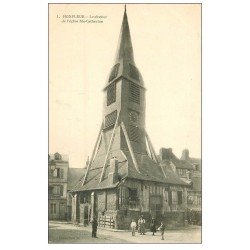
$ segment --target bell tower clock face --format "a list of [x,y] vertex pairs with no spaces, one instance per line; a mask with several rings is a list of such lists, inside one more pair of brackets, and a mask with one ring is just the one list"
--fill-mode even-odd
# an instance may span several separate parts
[[138,113],[134,111],[129,111],[129,120],[132,122],[136,123],[138,120]]

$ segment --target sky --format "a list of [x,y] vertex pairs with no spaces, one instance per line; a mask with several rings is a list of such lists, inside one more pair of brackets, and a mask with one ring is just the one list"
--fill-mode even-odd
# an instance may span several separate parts
[[[84,167],[87,157],[91,155],[100,127],[102,119],[103,89],[106,83],[110,70],[113,66],[124,10],[124,4],[49,4],[49,153],[57,152],[69,155],[69,166],[75,168]],[[183,149],[188,147],[191,157],[201,157],[201,10],[199,4],[127,4],[127,12],[134,53],[135,62],[143,77],[146,90],[146,129],[157,153],[161,147],[172,148],[174,153],[180,157]],[[63,15],[84,15],[84,18],[63,18]],[[104,21],[101,23],[86,23],[90,20]],[[103,16],[106,18],[89,18],[89,15],[96,16]],[[78,19],[78,23],[72,21]]]

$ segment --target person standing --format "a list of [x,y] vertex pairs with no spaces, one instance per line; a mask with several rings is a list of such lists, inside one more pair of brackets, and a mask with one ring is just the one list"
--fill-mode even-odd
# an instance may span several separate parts
[[156,232],[156,228],[155,221],[153,218],[150,225],[150,232],[151,230],[153,237]]
[[161,240],[164,240],[164,236],[165,226],[162,220],[160,227],[158,229],[161,233]]
[[141,229],[141,216],[138,221],[138,233],[141,235],[142,234]]
[[138,234],[139,232],[141,236],[142,234],[145,235],[145,218],[144,220],[143,215],[141,215],[140,219],[138,221]]
[[143,214],[142,216],[142,222],[141,226],[142,234],[145,235],[145,229],[146,225],[145,224],[146,222],[144,218],[143,219]]
[[97,238],[97,229],[98,223],[95,217],[94,216],[92,223],[92,238]]
[[132,236],[135,236],[136,224],[135,220],[133,218],[130,226],[131,226],[132,234]]

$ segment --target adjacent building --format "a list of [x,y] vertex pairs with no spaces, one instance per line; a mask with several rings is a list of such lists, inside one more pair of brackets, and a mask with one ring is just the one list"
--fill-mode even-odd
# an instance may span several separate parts
[[145,127],[146,102],[144,81],[135,63],[127,16],[125,8],[115,62],[103,91],[104,95],[103,104],[103,120],[93,152],[85,173],[77,184],[72,190],[72,222],[87,225],[94,217],[98,218],[99,226],[127,229],[132,219],[138,219],[142,214],[146,220],[148,226],[153,217],[158,224],[161,220],[166,220],[168,225],[183,225],[186,218],[187,198],[187,190],[191,185],[180,178],[176,172],[169,168],[168,164],[164,164],[164,149],[161,155],[161,160],[157,157]]
[[197,158],[191,158],[189,155],[189,151],[188,149],[184,149],[182,153],[182,155],[180,159],[186,165],[191,165],[192,167],[193,168],[189,170],[189,177],[187,180],[191,182],[191,186],[188,190],[188,208],[191,210],[201,211],[201,160]]
[[69,161],[67,155],[62,155],[58,153],[53,154],[49,154],[48,169],[49,183],[48,190],[49,220],[66,220],[70,221],[71,217],[72,209],[71,210],[72,202],[72,196],[69,191],[77,184],[80,178],[84,173],[84,168],[69,168]]
[[189,155],[189,149],[183,149],[182,155],[180,159],[174,155],[171,148],[162,148],[158,157],[162,165],[166,171],[172,171],[178,175],[178,176],[190,186],[187,189],[187,219],[190,223],[194,224],[201,224],[201,200],[202,196],[201,183],[201,160],[197,158],[191,158]]
[[67,155],[62,155],[57,152],[57,153],[53,154],[49,154],[48,169],[49,184],[48,189],[48,201],[49,209],[48,207],[49,215],[49,220],[66,220],[67,218],[67,179],[69,166],[68,157]]
[[72,195],[70,191],[76,186],[80,179],[85,173],[86,172],[86,168],[69,168],[68,170],[67,187],[67,220],[70,221],[72,220],[72,216],[71,218],[72,212]]

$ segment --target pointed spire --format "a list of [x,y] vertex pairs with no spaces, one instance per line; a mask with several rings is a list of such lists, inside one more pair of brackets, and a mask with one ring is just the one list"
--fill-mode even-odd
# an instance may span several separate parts
[[125,6],[122,24],[120,34],[117,51],[116,56],[116,63],[117,63],[122,59],[128,61],[126,62],[130,62],[134,63],[134,58],[132,44],[129,27],[126,10],[126,3]]
[[126,4],[124,7],[124,13],[120,33],[117,50],[116,49],[116,54],[115,58],[114,65],[111,70],[109,75],[108,80],[104,89],[117,79],[122,76],[132,80],[134,82],[143,87],[144,83],[141,75],[135,64],[132,44],[129,27],[126,9]]

